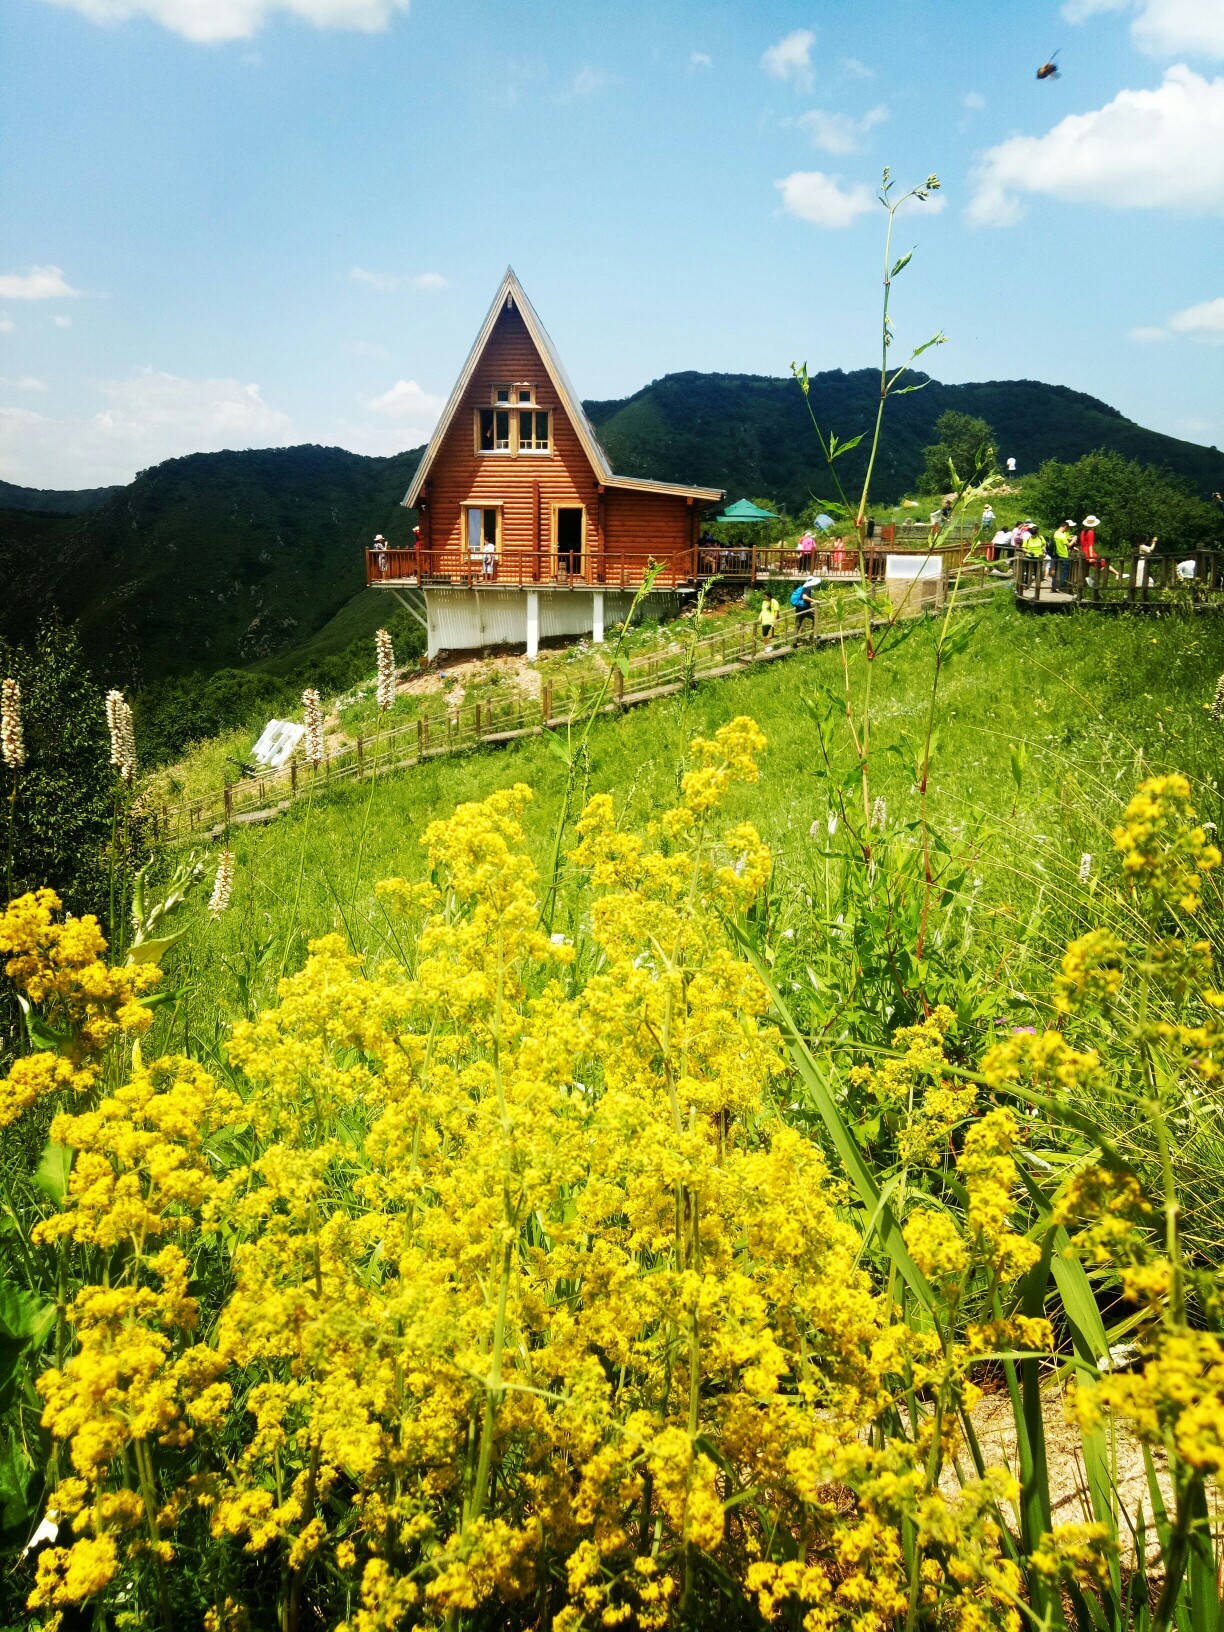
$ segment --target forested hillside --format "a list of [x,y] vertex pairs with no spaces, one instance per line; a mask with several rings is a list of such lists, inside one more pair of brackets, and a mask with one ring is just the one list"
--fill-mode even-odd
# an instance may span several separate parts
[[383,459],[362,457],[338,448],[307,447],[194,455],[156,465],[89,513],[71,517],[12,510],[0,512],[0,577],[7,583],[0,633],[19,639],[52,609],[79,624],[85,650],[109,678],[134,687],[166,674],[208,671],[271,659],[309,640],[365,587],[363,546],[377,531],[406,533],[407,519],[398,507],[420,453],[413,452]]
[[[722,486],[733,497],[764,494],[797,511],[814,497],[829,498],[829,483],[799,387],[791,378],[687,372],[665,376],[627,399],[586,404],[615,468],[632,474]],[[1101,447],[1146,464],[1162,465],[1192,481],[1204,496],[1224,486],[1224,453],[1144,429],[1101,401],[1067,388],[1026,380],[947,385],[919,374],[925,388],[889,402],[886,434],[872,485],[877,500],[893,502],[919,485],[924,447],[935,440],[935,422],[949,408],[985,419],[995,433],[999,458],[1016,457],[1020,473],[1032,473],[1046,458],[1070,461]],[[879,372],[866,369],[848,373],[833,371],[812,375],[810,402],[821,427],[844,440],[870,429],[878,400]],[[840,465],[843,482],[862,481],[866,442]]]

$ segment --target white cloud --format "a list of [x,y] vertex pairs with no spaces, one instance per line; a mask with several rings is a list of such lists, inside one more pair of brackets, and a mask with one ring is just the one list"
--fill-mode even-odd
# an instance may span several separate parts
[[1131,329],[1128,336],[1132,341],[1149,342],[1164,341],[1182,337],[1209,344],[1224,344],[1224,296],[1199,303],[1173,314],[1163,326],[1143,326]]
[[355,266],[350,269],[349,277],[351,281],[363,284],[383,293],[389,293],[408,288],[431,290],[447,287],[447,279],[437,272],[429,272],[413,275],[403,275],[372,272],[361,267]]
[[385,392],[369,401],[368,407],[373,411],[401,422],[409,421],[422,425],[426,435],[432,431],[445,403],[445,398],[428,393],[414,380],[401,379]]
[[68,285],[61,268],[49,265],[31,267],[25,274],[0,274],[0,298],[18,300],[39,300],[79,296],[79,291]]
[[560,100],[568,102],[587,98],[596,94],[611,82],[610,76],[600,70],[587,66],[577,72]]
[[1224,296],[1200,303],[1180,311],[1170,318],[1168,326],[1175,333],[1215,343],[1224,343]]
[[1224,58],[1224,9],[1219,0],[1067,0],[1062,13],[1071,22],[1078,23],[1095,14],[1119,11],[1132,12],[1131,33],[1135,43],[1152,56],[1197,55]]
[[851,225],[857,217],[871,210],[875,201],[874,196],[866,185],[860,184],[848,190],[842,190],[835,179],[819,171],[799,171],[773,184],[781,193],[785,212],[816,225],[831,228],[842,228]]
[[0,377],[0,386],[7,387],[29,392],[29,391],[44,393],[49,389],[45,382],[33,376],[26,375],[15,379]]
[[695,68],[710,68],[712,65],[712,58],[708,53],[696,50],[690,53],[689,61],[691,66]]
[[800,116],[797,122],[809,137],[813,145],[823,151],[835,154],[848,154],[860,151],[867,133],[888,119],[888,109],[882,105],[871,109],[858,119],[841,112],[830,113],[816,108]]
[[426,392],[416,381],[400,379],[384,393],[363,402],[362,406],[378,417],[377,421],[343,422],[335,428],[335,435],[342,445],[356,452],[374,456],[387,456],[426,442],[434,428],[446,401],[443,397]]
[[13,320],[6,314],[0,312],[0,334],[9,333],[13,332],[16,326]]
[[0,410],[0,469],[7,479],[35,486],[84,486],[129,481],[136,471],[171,457],[202,451],[280,445],[290,442],[290,418],[263,401],[258,386],[233,379],[189,379],[146,368],[127,378],[98,382],[103,407],[92,415],[59,421],[21,409]]
[[971,111],[980,111],[986,107],[986,98],[979,92],[971,90],[965,93],[962,99],[964,107]]
[[1155,343],[1164,341],[1170,338],[1168,331],[1158,326],[1138,326],[1128,330],[1128,340],[1139,343]]
[[784,80],[789,80],[804,88],[810,87],[812,81],[811,52],[816,36],[814,30],[798,28],[762,53],[761,66],[764,71],[774,77]]
[[852,56],[840,58],[839,62],[843,75],[847,78],[858,80],[867,80],[875,77],[873,70],[858,59]]
[[395,14],[408,11],[410,0],[44,0],[48,3],[78,12],[92,22],[104,25],[123,23],[138,17],[148,18],[193,43],[211,43],[251,37],[278,12],[322,29],[341,29],[372,33],[385,30]]
[[1014,136],[986,152],[974,171],[975,192],[968,208],[969,218],[980,225],[1012,225],[1021,217],[1024,194],[1040,194],[1075,203],[1101,204],[1117,208],[1164,208],[1188,214],[1224,214],[1224,77],[1208,81],[1182,64],[1168,69],[1160,86],[1153,90],[1124,90],[1100,110],[1066,117],[1043,137]]

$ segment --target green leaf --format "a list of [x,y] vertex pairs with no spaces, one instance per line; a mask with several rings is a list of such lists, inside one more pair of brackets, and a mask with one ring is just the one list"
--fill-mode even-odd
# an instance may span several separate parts
[[23,1343],[30,1342],[38,1344],[44,1340],[54,1322],[56,1306],[12,1282],[0,1282],[0,1336]]
[[45,1024],[26,997],[18,992],[18,1002],[21,1008],[28,1035],[32,1044],[37,1049],[58,1051],[73,1039],[70,1031],[57,1031]]
[[910,251],[900,258],[894,265],[889,275],[890,279],[896,277],[909,263],[912,259],[914,251]]
[[0,1447],[0,1540],[10,1554],[26,1541],[33,1530],[41,1508],[44,1491],[43,1480],[30,1456],[17,1438],[8,1436]]
[[1009,755],[1011,774],[1018,792],[1022,789],[1025,769],[1027,761],[1027,749],[1025,744],[1021,743],[1012,745],[1009,750]]
[[568,767],[572,761],[568,742],[559,732],[545,731],[544,736],[547,747],[560,761]]
[[35,1185],[53,1200],[61,1204],[67,1193],[73,1155],[73,1149],[49,1141],[43,1151],[34,1178]]
[[135,942],[128,950],[127,964],[141,964],[150,963],[158,967],[167,951],[180,941],[187,932],[186,927],[168,936]]
[[830,446],[829,457],[830,461],[840,457],[857,446],[863,441],[865,432],[860,434],[842,443],[835,445],[835,439],[830,438]]
[[618,653],[616,659],[616,664],[623,677],[628,678],[630,673],[630,665],[629,658],[623,653]]

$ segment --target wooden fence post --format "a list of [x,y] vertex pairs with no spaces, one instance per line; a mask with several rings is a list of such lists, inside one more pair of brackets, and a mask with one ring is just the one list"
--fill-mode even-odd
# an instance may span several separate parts
[[613,688],[614,696],[618,704],[622,704],[624,695],[624,674],[619,664],[614,668],[613,679]]
[[553,686],[551,681],[545,681],[541,690],[541,707],[542,723],[546,725],[552,719],[553,699]]
[[356,740],[356,749],[357,769],[358,779],[360,779],[363,769],[363,738],[359,735]]
[[232,819],[233,807],[233,802],[232,787],[227,785],[224,790],[224,813],[227,826]]
[[425,745],[425,734],[424,717],[418,717],[417,723],[417,745],[418,757],[422,756]]

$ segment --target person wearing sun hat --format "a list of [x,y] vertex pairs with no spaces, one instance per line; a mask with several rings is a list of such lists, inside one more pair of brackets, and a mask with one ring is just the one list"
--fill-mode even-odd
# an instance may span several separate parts
[[1088,582],[1095,583],[1094,573],[1099,573],[1101,558],[1096,548],[1096,529],[1100,523],[1095,514],[1089,513],[1082,521],[1079,534],[1079,543]]

